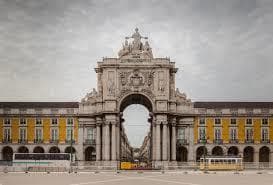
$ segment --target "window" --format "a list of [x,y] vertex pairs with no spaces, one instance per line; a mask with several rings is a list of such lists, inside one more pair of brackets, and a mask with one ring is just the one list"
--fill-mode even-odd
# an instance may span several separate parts
[[51,131],[51,140],[53,141],[57,141],[58,139],[58,128],[52,128]]
[[70,126],[68,125],[72,126],[73,124],[73,118],[67,118],[67,125]]
[[177,133],[177,139],[185,139],[185,128],[178,128]]
[[236,125],[237,120],[234,118],[232,118],[230,123],[232,124],[230,125]]
[[199,123],[199,125],[205,125],[205,118],[200,118]]
[[66,132],[66,139],[67,141],[71,141],[74,137],[73,136],[74,134],[73,127],[67,127]]
[[247,119],[246,120],[246,124],[248,125],[252,125],[252,120],[253,119],[249,118]]
[[262,121],[262,125],[268,125],[268,119],[267,118],[263,118]]
[[253,139],[253,129],[251,128],[246,128],[246,140],[249,141]]
[[200,127],[199,130],[199,140],[205,140],[206,138],[206,129],[204,127]]
[[27,137],[25,136],[27,136],[26,133],[26,128],[20,128],[19,131],[19,137],[20,141],[25,141]]
[[6,126],[10,126],[11,122],[10,118],[6,118],[4,121],[4,125]]
[[36,125],[42,125],[42,119],[40,118],[36,118]]
[[231,128],[230,131],[230,139],[232,140],[236,140],[237,138],[237,129],[235,128]]
[[24,118],[20,118],[20,125],[22,126],[26,125],[26,119]]
[[215,128],[214,131],[215,137],[214,135],[215,139],[216,140],[221,140],[221,129],[219,128]]
[[94,128],[88,128],[87,131],[87,139],[90,140],[94,140],[95,138],[95,133],[96,135],[95,130]]
[[43,137],[42,136],[42,128],[36,128],[35,131],[35,140],[37,141],[41,141]]
[[268,140],[269,136],[268,128],[262,128],[262,141],[267,141]]
[[219,118],[215,118],[215,125],[220,125],[221,123],[221,119]]
[[56,118],[52,118],[51,121],[52,126],[53,125],[57,125],[58,123],[58,119]]
[[6,141],[10,141],[11,139],[11,129],[9,128],[4,128],[4,138],[2,138]]

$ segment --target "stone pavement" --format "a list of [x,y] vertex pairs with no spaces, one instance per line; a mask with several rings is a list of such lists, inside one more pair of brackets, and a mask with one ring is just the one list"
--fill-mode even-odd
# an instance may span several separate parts
[[250,172],[240,172],[239,174],[235,174],[231,172],[217,172],[216,174],[212,173],[207,174],[194,172],[186,174],[179,172],[170,172],[172,173],[167,172],[163,173],[159,172],[122,172],[117,174],[113,172],[89,173],[70,173],[52,173],[48,174],[44,173],[0,173],[0,185],[90,185],[94,184],[103,185],[150,185],[171,185],[175,184],[188,185],[219,185],[217,184],[226,185],[273,185],[273,173],[263,172],[265,173],[260,174],[254,171]]

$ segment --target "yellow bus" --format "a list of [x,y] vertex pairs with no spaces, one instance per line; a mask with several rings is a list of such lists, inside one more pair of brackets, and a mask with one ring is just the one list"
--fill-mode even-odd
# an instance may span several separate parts
[[243,170],[243,161],[241,157],[235,156],[206,156],[205,158],[203,157],[200,158],[200,170]]

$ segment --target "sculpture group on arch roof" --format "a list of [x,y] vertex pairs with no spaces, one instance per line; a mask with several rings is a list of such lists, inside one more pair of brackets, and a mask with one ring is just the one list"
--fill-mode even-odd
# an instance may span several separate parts
[[[129,37],[125,37],[125,41],[122,48],[118,53],[119,58],[138,58],[149,59],[153,58],[152,49],[147,41],[148,37],[142,37],[138,31],[138,28],[136,28],[134,33]],[[133,41],[129,43],[127,39],[131,39],[132,37]],[[144,44],[142,43],[141,39],[145,39],[146,40]]]

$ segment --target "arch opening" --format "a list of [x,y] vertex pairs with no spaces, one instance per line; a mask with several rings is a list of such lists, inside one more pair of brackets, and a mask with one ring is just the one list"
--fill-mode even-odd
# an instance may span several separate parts
[[94,147],[89,146],[89,148],[88,146],[85,150],[85,161],[96,161],[96,151]]
[[[73,147],[69,146],[65,148],[65,153],[73,153],[72,154],[76,153],[76,149]],[[72,152],[71,151],[72,149]]]
[[49,149],[49,153],[60,153],[60,149],[56,146],[54,146]]
[[45,151],[43,150],[45,149],[40,146],[36,146],[33,150],[33,153],[44,153]]
[[254,148],[250,146],[246,146],[248,147],[244,148],[243,159],[244,162],[254,162]]
[[18,148],[18,153],[29,153],[29,151],[27,147],[23,146],[22,146]]
[[215,146],[212,150],[212,155],[217,156],[223,156],[223,149],[219,146]]
[[264,146],[260,148],[259,153],[259,162],[266,163],[270,162],[270,149],[266,146]]
[[201,146],[197,148],[196,153],[196,160],[197,162],[201,160],[199,159],[205,154],[206,156],[208,152],[206,147],[205,146]]
[[186,148],[182,146],[181,146],[177,148],[176,159],[178,162],[187,162],[188,156],[188,152],[187,148]]
[[12,161],[13,153],[13,149],[11,147],[7,146],[5,146],[2,150],[2,159],[5,161]]
[[231,156],[237,156],[239,154],[239,150],[236,146],[232,146],[230,147],[229,147],[228,151],[228,155]]
[[138,161],[147,164],[151,161],[151,124],[148,122],[151,122],[150,113],[153,109],[152,103],[150,99],[144,95],[140,94],[131,94],[126,97],[122,100],[120,105],[121,119],[121,133],[125,133],[120,135],[121,148],[120,157],[121,161]]

